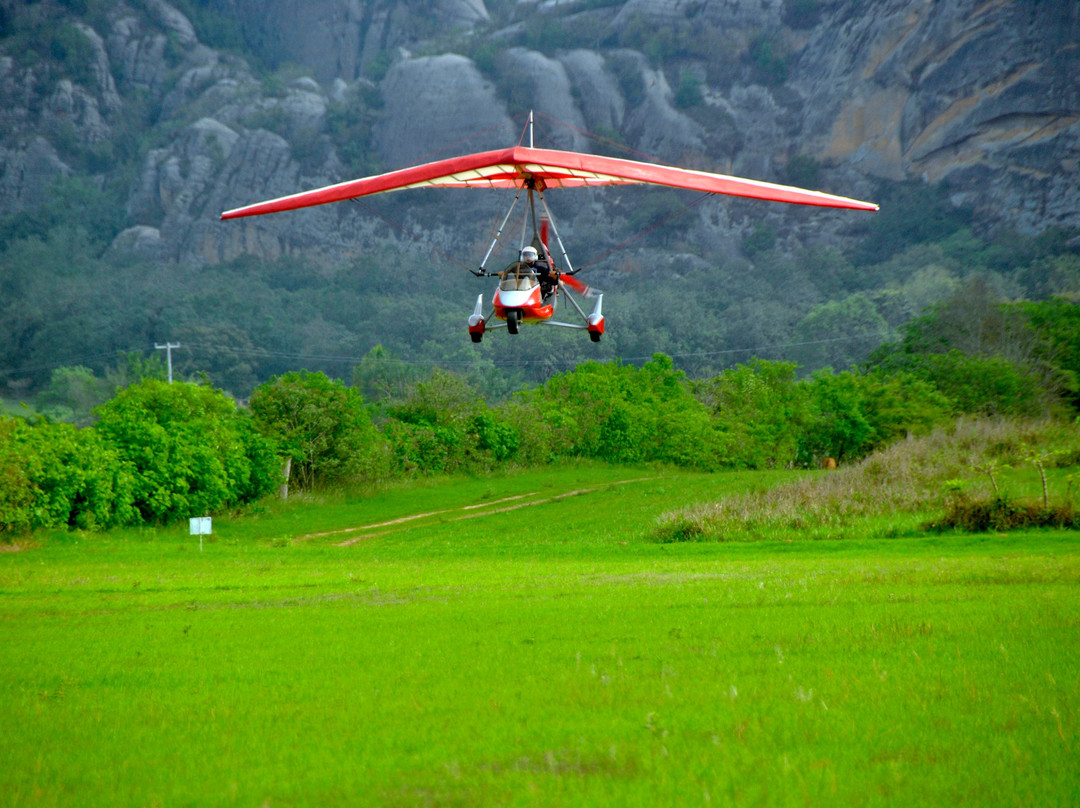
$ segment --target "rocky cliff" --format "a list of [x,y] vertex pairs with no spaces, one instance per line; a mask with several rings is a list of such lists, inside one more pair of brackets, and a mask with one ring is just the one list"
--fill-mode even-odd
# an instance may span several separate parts
[[[420,4],[403,0],[222,0],[190,5],[153,0],[66,4],[45,0],[28,6],[9,1],[0,8],[0,214],[34,210],[58,176],[83,176],[103,187],[122,185],[127,225],[114,246],[171,261],[222,262],[247,253],[268,258],[288,253],[343,255],[380,239],[379,229],[353,205],[335,205],[298,214],[220,224],[220,210],[420,160],[515,142],[522,124],[507,119],[531,107],[542,114],[541,142],[567,149],[612,149],[616,143],[659,160],[782,182],[809,178],[824,190],[871,198],[882,181],[914,180],[946,186],[954,203],[974,208],[985,227],[1008,225],[1033,233],[1050,226],[1080,228],[1080,5],[1070,0],[654,0],[491,3],[457,0]],[[786,221],[790,239],[840,238],[844,217],[790,213],[759,204],[748,216],[738,204],[699,215],[695,238],[709,246],[738,244],[757,218]],[[401,206],[423,228],[438,228],[440,213]],[[591,200],[570,203],[585,221],[604,221]]]

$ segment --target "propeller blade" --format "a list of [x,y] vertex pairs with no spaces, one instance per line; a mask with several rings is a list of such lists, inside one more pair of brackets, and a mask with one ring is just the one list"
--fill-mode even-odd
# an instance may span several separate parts
[[563,285],[567,286],[585,297],[592,297],[595,293],[593,289],[575,277],[568,275],[560,275],[560,281]]

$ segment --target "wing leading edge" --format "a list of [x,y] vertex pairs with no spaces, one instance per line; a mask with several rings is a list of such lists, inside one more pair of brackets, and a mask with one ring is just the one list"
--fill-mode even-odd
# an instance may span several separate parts
[[835,195],[771,183],[693,170],[584,153],[519,147],[483,152],[433,162],[311,190],[230,210],[220,214],[223,220],[259,215],[314,206],[391,191],[425,187],[463,188],[468,187],[493,188],[521,187],[531,182],[542,188],[651,184],[726,195],[797,204],[871,211],[878,211],[878,205]]

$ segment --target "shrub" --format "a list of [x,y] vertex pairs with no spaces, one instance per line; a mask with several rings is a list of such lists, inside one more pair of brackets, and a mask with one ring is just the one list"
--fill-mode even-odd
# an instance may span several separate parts
[[680,74],[680,79],[674,94],[674,102],[677,107],[685,109],[701,105],[703,101],[699,79],[691,71],[685,70]]
[[789,159],[785,171],[788,183],[792,185],[809,188],[815,188],[820,184],[821,164],[816,158],[801,154],[796,154]]
[[788,73],[788,55],[782,41],[771,34],[761,33],[754,37],[749,44],[748,55],[749,60],[756,70],[758,79],[766,85],[777,85],[782,84],[786,81]]
[[34,501],[34,492],[26,470],[27,466],[24,447],[16,440],[17,433],[25,427],[21,419],[4,418],[0,420],[0,537],[25,531],[31,527]]
[[817,458],[832,457],[841,462],[859,457],[866,453],[874,443],[875,433],[866,416],[866,401],[861,378],[850,372],[834,374],[828,369],[815,374],[809,386],[810,399],[813,412],[800,446],[799,461],[801,465],[812,466]]
[[521,444],[521,433],[503,411],[489,410],[479,393],[461,377],[445,371],[435,370],[428,379],[411,384],[401,402],[389,410],[392,417],[383,427],[396,463],[404,470],[426,473],[468,471],[492,461],[504,461],[513,458]]
[[973,500],[961,495],[950,498],[944,515],[939,519],[929,521],[924,525],[925,529],[940,532],[948,530],[960,530],[968,532],[1006,532],[1010,530],[1039,527],[1080,529],[1080,512],[1070,503],[1051,505],[1038,505],[1030,503],[1018,503],[1001,496],[990,499]]
[[724,465],[737,468],[781,468],[794,465],[797,461],[801,436],[810,420],[811,413],[806,386],[797,382],[795,363],[755,360],[750,363],[729,370],[710,380],[699,382],[695,385],[695,394],[712,413],[712,419],[721,448],[720,459]]
[[772,249],[776,243],[776,233],[772,228],[765,224],[758,222],[749,235],[744,239],[743,248],[747,255],[752,256]]
[[553,377],[544,387],[525,395],[532,411],[540,415],[568,454],[622,463],[665,462],[700,468],[714,468],[719,454],[719,444],[707,410],[691,393],[683,372],[674,370],[671,358],[656,353],[641,369],[615,363],[602,364],[593,362],[580,365],[573,371]]
[[255,425],[261,434],[275,443],[282,455],[292,459],[291,475],[300,488],[311,489],[321,484],[354,481],[370,475],[382,455],[381,442],[359,393],[320,372],[288,372],[256,388],[249,401]]
[[1022,367],[1002,357],[975,357],[954,350],[944,354],[930,354],[922,356],[911,368],[914,375],[923,377],[950,400],[958,413],[989,415],[1036,415],[1044,412],[1047,405],[1046,398],[1037,378]]
[[78,429],[70,424],[42,422],[34,424],[6,419],[0,429],[0,533],[15,532],[44,527],[68,526],[91,530],[103,529],[133,522],[139,517],[134,508],[134,479],[130,469],[93,429]]
[[186,518],[254,499],[272,490],[278,481],[277,464],[272,444],[244,423],[248,416],[237,411],[235,403],[218,390],[187,383],[168,384],[157,380],[149,380],[130,386],[96,411],[100,419],[96,427],[107,445],[113,448],[134,473],[134,504],[143,520],[162,522]]
[[78,428],[64,423],[50,424],[44,423],[27,428],[25,436],[29,477],[35,489],[34,527],[67,526],[90,530],[104,529],[137,521],[137,513],[134,506],[135,480],[131,470],[122,460],[118,453],[106,444],[95,430]]

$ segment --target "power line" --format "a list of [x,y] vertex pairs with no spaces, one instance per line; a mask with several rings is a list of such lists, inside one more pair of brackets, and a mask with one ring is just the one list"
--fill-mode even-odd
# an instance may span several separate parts
[[148,348],[142,347],[124,350],[120,349],[108,352],[67,358],[53,363],[31,366],[24,366],[16,368],[0,368],[0,373],[13,374],[31,373],[46,370],[54,370],[61,367],[75,366],[100,360],[116,357],[135,352],[141,353]]
[[[873,332],[816,340],[778,343],[767,345],[709,351],[668,354],[671,358],[693,358],[773,351],[786,348],[802,347],[890,337],[892,332]],[[333,355],[293,353],[254,348],[239,349],[228,346],[218,346],[186,343],[188,348],[212,352],[237,354],[242,356],[307,360],[334,363],[350,363],[359,364],[365,357]],[[377,361],[419,366],[473,366],[487,364],[484,360],[422,359],[410,359],[394,357]],[[493,359],[487,360],[498,366],[545,365],[575,363],[591,361],[596,357],[582,356],[563,359]],[[607,358],[627,361],[646,361],[652,358],[651,354],[644,356],[620,356]]]
[[[535,359],[527,358],[498,358],[461,360],[449,359],[389,358],[376,360],[381,362],[424,367],[471,367],[491,364],[497,367],[521,367],[543,365],[571,365],[589,361],[609,361],[615,359],[627,362],[649,361],[654,354],[649,355],[600,357],[586,356]],[[232,346],[185,342],[183,347],[189,351],[211,354],[225,354],[251,358],[294,360],[334,364],[356,365],[361,363],[367,356],[289,352],[250,347],[244,348]],[[664,353],[673,359],[703,358],[758,353],[784,349],[890,337],[892,332],[874,332],[815,340],[778,343],[748,347],[681,353]],[[49,370],[146,351],[150,347],[141,347],[70,358],[54,363],[14,368],[0,368],[2,374],[15,375]],[[172,348],[178,348],[180,344],[172,344]]]

